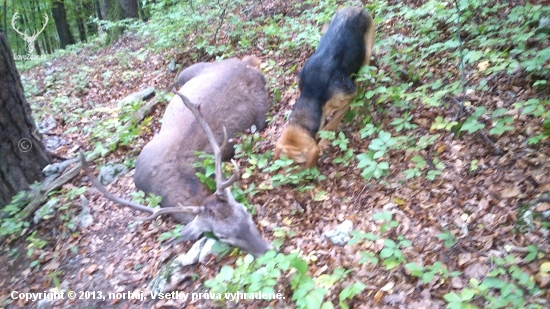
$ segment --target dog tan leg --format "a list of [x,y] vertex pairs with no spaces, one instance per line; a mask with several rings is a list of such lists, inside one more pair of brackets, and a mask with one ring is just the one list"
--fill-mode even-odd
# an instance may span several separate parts
[[349,103],[337,110],[336,110],[333,116],[329,122],[323,127],[323,130],[328,131],[336,131],[337,128],[341,121],[343,117],[349,109],[350,106]]
[[[337,128],[343,117],[349,109],[350,105],[346,104],[345,106],[340,109],[336,110],[330,121],[324,126],[323,130],[326,131],[333,131],[335,132]],[[320,149],[324,149],[331,145],[330,141],[326,139],[321,139],[318,145]]]

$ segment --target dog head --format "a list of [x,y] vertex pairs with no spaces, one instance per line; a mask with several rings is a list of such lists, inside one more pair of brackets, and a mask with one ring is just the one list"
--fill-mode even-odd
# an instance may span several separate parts
[[316,165],[319,153],[319,149],[315,140],[306,130],[297,125],[291,124],[286,126],[277,142],[274,157],[275,160],[281,157],[286,157],[292,159],[297,164],[304,168],[309,168]]

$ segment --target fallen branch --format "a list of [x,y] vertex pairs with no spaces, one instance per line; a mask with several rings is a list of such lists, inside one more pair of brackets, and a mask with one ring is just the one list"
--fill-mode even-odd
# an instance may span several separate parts
[[[50,183],[46,184],[38,190],[36,195],[32,201],[20,212],[21,216],[19,217],[23,220],[28,219],[40,206],[47,199],[50,192],[59,188],[71,180],[78,175],[82,167],[81,163],[77,162],[73,167],[54,180]],[[99,156],[99,154],[93,154],[91,160],[96,160]]]
[[[82,162],[77,162],[73,167],[66,171],[60,176],[51,182],[43,185],[37,190],[34,192],[34,196],[24,209],[19,214],[19,220],[27,221],[34,213],[49,197],[49,193],[61,187],[65,184],[69,182],[79,174],[82,167]],[[160,101],[155,97],[139,109],[133,116],[131,120],[124,125],[124,131],[128,129],[131,126],[142,121],[156,105]],[[91,163],[99,157],[99,154],[93,153],[89,159]],[[8,236],[0,236],[0,243],[4,243]]]

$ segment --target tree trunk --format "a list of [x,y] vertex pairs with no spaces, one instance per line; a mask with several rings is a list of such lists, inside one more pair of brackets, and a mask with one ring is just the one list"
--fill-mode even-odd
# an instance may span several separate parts
[[94,10],[95,8],[97,18],[101,20],[105,20],[106,19],[103,14],[101,10],[101,6],[99,1],[97,0],[93,0]]
[[64,0],[54,0],[52,4],[52,15],[55,21],[57,31],[60,39],[61,47],[63,50],[68,45],[76,43],[70,30],[68,23],[67,24],[66,12],[64,4]]
[[77,16],[76,18],[77,26],[79,34],[79,38],[81,42],[86,42],[87,38],[86,37],[86,32],[83,20],[81,16]]
[[109,0],[100,0],[100,11],[102,19],[103,20],[108,20],[108,16]]
[[4,17],[4,21],[3,23],[4,29],[3,29],[6,36],[6,41],[8,36],[7,33],[8,29],[7,28],[7,0],[4,0],[3,9]]
[[[51,55],[52,51],[49,45],[49,41],[48,36],[52,35],[51,34],[50,28],[51,27],[47,26],[46,27],[42,33],[39,37],[40,38],[39,42],[42,47],[42,51],[43,51],[45,55],[46,53]],[[43,20],[44,13],[41,6],[34,1],[32,3],[33,7],[37,8],[37,11],[34,12],[34,14],[38,14],[40,17],[41,22],[45,22],[44,18]],[[50,22],[52,21],[48,21],[48,25]],[[46,11],[48,11],[47,8]]]
[[50,163],[51,159],[40,142],[32,134],[37,129],[32,117],[30,107],[24,96],[19,74],[15,66],[13,55],[3,32],[0,32],[0,159],[0,209],[10,203],[11,199],[18,191],[26,189],[34,182],[41,179],[43,167]]
[[119,0],[120,5],[121,5],[124,12],[124,17],[127,18],[138,18],[138,7],[137,0]]
[[[117,0],[102,0],[101,4],[101,8],[104,19],[111,21],[116,21],[120,20],[124,18],[124,11],[119,1]],[[122,27],[113,27],[108,30],[107,40],[106,44],[110,44],[115,41],[116,41],[123,32],[124,28]]]
[[95,34],[97,34],[97,27],[96,23],[90,22],[87,16],[92,16],[96,15],[97,18],[101,19],[101,18],[96,11],[95,5],[96,1],[92,1],[86,1],[82,4],[84,8],[87,13],[84,17],[84,22],[86,29],[87,36],[91,36]]
[[47,33],[45,33],[41,40],[42,40],[44,48],[48,54],[51,54],[52,52],[52,50],[49,43],[49,37],[48,39],[49,34]]

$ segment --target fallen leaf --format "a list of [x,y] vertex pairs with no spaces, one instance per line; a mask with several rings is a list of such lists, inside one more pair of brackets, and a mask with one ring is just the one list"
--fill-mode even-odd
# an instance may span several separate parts
[[97,264],[93,264],[91,265],[83,271],[87,274],[90,275],[97,270],[98,267]]
[[465,265],[466,263],[471,261],[472,259],[472,254],[470,253],[463,253],[458,255],[458,265],[461,266]]
[[373,301],[374,303],[378,303],[384,294],[384,292],[380,290],[375,294],[375,295],[373,299]]
[[388,292],[395,286],[395,283],[392,281],[389,282],[380,289],[381,291]]
[[105,267],[104,271],[105,275],[105,279],[107,279],[111,277],[113,273],[114,269],[114,265],[112,264],[111,264],[106,267]]
[[489,270],[487,266],[483,264],[479,263],[474,263],[470,265],[464,270],[464,276],[469,279],[474,278],[480,279],[484,277],[488,271]]
[[501,191],[500,194],[502,198],[510,198],[518,196],[520,193],[521,195],[521,191],[515,187],[511,188],[508,188]]
[[536,211],[541,212],[545,211],[550,210],[550,203],[542,203],[538,205],[535,209]]
[[480,72],[484,71],[489,67],[490,63],[489,61],[483,61],[479,63],[477,67]]
[[45,270],[55,270],[59,267],[60,263],[56,260],[52,260],[52,261],[45,265],[42,269]]

